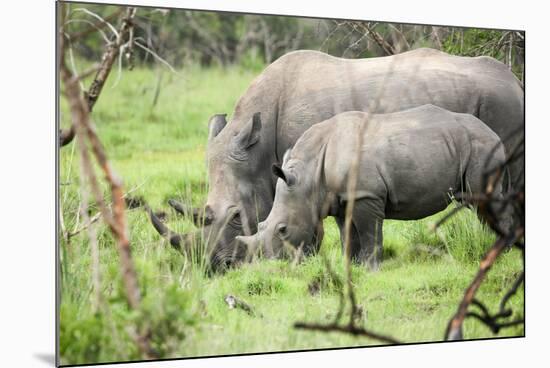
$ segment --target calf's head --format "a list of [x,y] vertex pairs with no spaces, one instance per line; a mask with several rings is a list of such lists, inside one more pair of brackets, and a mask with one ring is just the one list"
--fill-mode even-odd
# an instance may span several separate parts
[[273,206],[266,220],[258,224],[258,232],[251,236],[237,236],[238,242],[244,245],[249,253],[258,252],[269,258],[275,258],[283,256],[290,246],[294,249],[300,249],[306,254],[313,253],[317,251],[322,241],[323,235],[323,229],[322,222],[326,195],[322,175],[324,160],[319,160],[318,164],[308,163],[298,159],[292,159],[290,152],[286,152],[282,168],[275,164],[271,167],[273,174],[279,178],[276,185],[276,192]]

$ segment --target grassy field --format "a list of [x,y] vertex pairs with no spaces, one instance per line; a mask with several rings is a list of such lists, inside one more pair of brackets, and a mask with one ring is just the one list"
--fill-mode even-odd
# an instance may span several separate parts
[[[298,264],[286,261],[257,261],[221,275],[207,276],[202,266],[187,260],[161,240],[150,224],[143,209],[137,208],[127,212],[133,252],[143,298],[140,311],[129,311],[125,301],[113,238],[102,223],[96,227],[99,241],[102,303],[99,311],[94,311],[90,246],[86,232],[79,233],[68,243],[60,237],[61,270],[60,347],[62,365],[140,359],[128,326],[151,327],[153,345],[163,358],[369,345],[380,343],[364,338],[294,330],[295,321],[328,322],[338,310],[338,280],[327,274],[324,260],[328,260],[337,275],[344,276],[343,261],[337,229],[332,218],[325,222],[325,238],[319,254]],[[93,111],[93,118],[114,167],[124,180],[126,192],[143,197],[154,209],[167,209],[169,226],[179,231],[192,230],[191,222],[169,211],[166,202],[169,198],[191,199],[194,205],[203,205],[207,191],[205,152],[208,118],[215,113],[231,113],[235,103],[257,73],[237,68],[205,70],[190,66],[176,74],[149,70],[126,71],[118,83],[115,71]],[[380,272],[370,273],[358,266],[353,267],[353,278],[358,302],[364,310],[362,323],[368,328],[408,343],[441,340],[448,320],[454,313],[466,287],[475,273],[481,256],[494,239],[490,231],[483,227],[471,211],[463,211],[435,233],[429,228],[442,214],[411,222],[386,221],[384,225],[384,260]],[[60,198],[64,224],[70,231],[77,225],[80,199],[78,154],[72,143],[60,151]],[[478,295],[495,312],[500,299],[522,269],[521,254],[513,249],[498,260]],[[467,339],[493,337],[491,330],[474,320],[466,320],[464,333]],[[224,301],[225,294],[234,294],[254,307],[257,315],[251,316],[240,310],[229,310]],[[523,315],[523,287],[510,303],[516,314]],[[523,336],[523,326],[502,331],[499,336]],[[62,102],[62,126],[68,126],[66,107]],[[318,293],[310,293],[308,287],[312,283],[318,284]],[[91,203],[91,214],[97,210]]]

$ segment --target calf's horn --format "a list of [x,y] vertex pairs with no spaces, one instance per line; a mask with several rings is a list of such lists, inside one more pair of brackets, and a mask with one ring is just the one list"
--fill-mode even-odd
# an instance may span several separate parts
[[257,244],[258,240],[257,239],[257,235],[253,235],[249,236],[236,236],[235,240],[240,243],[245,245],[246,247],[247,253],[253,253],[255,252],[257,248]]

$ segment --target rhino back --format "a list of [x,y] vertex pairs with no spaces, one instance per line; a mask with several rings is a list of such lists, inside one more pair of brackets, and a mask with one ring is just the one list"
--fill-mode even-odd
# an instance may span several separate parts
[[[403,110],[430,103],[455,112],[468,113],[479,117],[501,137],[511,130],[523,124],[523,105],[522,91],[516,78],[502,63],[488,57],[476,58],[452,56],[440,51],[429,49],[419,49],[393,56],[363,59],[344,59],[313,51],[298,51],[287,54],[268,67],[238,104],[238,111],[242,112],[242,106],[250,106],[249,100],[264,102],[275,118],[270,121],[276,125],[277,151],[279,158],[312,125],[345,111],[369,111],[377,113],[385,113]],[[272,94],[271,98],[260,98],[255,95]]]
[[364,134],[357,188],[359,197],[381,199],[386,202],[385,214],[387,218],[402,219],[415,219],[424,217],[444,209],[450,201],[449,194],[464,189],[465,174],[472,162],[478,166],[491,148],[500,141],[498,136],[472,115],[454,113],[429,105],[397,113],[369,115],[355,112],[338,115],[332,122],[331,133],[326,153],[325,168],[329,190],[340,195],[345,193],[352,161],[357,154],[356,146],[359,126],[367,122]]
[[[293,146],[301,135],[313,125],[346,111],[369,111],[377,113],[390,113],[428,104],[436,105],[450,111],[471,114],[480,118],[503,139],[523,126],[523,91],[515,76],[501,63],[489,57],[461,57],[430,49],[418,49],[409,52],[387,57],[360,59],[346,59],[334,57],[318,51],[297,51],[286,54],[270,65],[257,77],[239,100],[227,129],[221,132],[229,140],[256,111],[262,112],[262,135],[261,156],[268,163],[281,161],[285,151]],[[221,150],[225,149],[225,139],[219,139],[222,145]]]

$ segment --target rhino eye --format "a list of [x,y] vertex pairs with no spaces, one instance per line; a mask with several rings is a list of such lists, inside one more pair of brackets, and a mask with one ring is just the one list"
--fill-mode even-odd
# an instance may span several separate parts
[[279,224],[277,227],[277,232],[278,236],[284,239],[284,238],[288,237],[288,233],[287,226],[286,224]]
[[241,219],[240,212],[238,211],[236,211],[233,216],[231,220],[232,223],[236,225],[241,226]]
[[204,225],[209,225],[213,222],[214,218],[214,214],[211,208],[207,205],[205,209],[204,217],[203,222],[204,220]]

